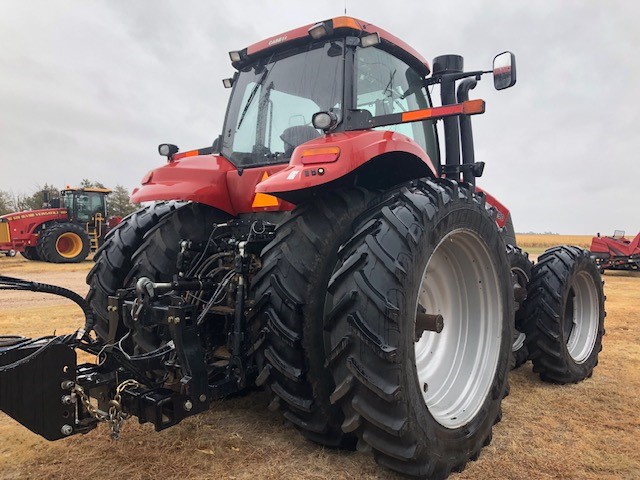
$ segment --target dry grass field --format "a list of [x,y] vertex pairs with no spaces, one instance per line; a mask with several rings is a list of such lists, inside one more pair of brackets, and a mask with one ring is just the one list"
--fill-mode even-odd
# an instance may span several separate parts
[[[64,479],[72,477],[142,479],[161,478],[284,479],[390,479],[399,478],[375,464],[369,454],[326,450],[309,443],[276,413],[267,411],[265,394],[257,391],[243,397],[216,402],[208,412],[191,418],[168,430],[157,434],[149,425],[139,425],[133,420],[128,422],[119,441],[111,441],[104,425],[88,434],[50,443],[30,432],[5,415],[0,413],[0,479],[47,478]],[[503,401],[504,418],[494,429],[493,442],[463,473],[452,475],[456,479],[638,479],[640,473],[640,273],[608,273],[604,276],[608,313],[603,351],[593,377],[578,385],[559,386],[542,383],[527,364],[511,374],[511,394]],[[63,299],[33,293],[0,291],[0,334],[15,333],[33,335],[73,331],[81,322],[81,312]],[[0,273],[54,283],[85,293],[84,277],[92,265],[90,261],[77,265],[54,265],[0,257]],[[536,254],[547,248],[540,236],[521,238],[524,249]],[[552,244],[567,242],[566,237],[553,236]],[[577,237],[571,243],[584,244],[586,237]]]

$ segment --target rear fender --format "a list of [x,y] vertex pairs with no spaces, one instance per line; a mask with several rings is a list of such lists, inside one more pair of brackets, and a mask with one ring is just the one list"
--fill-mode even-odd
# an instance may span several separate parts
[[[322,185],[337,184],[342,179],[351,176],[354,183],[359,173],[366,171],[366,166],[385,167],[387,172],[396,174],[402,171],[402,175],[393,175],[394,181],[402,176],[401,181],[427,176],[432,177],[438,176],[433,162],[419,145],[407,136],[392,131],[374,130],[344,132],[331,134],[306,142],[295,149],[289,164],[285,169],[257,185],[256,191],[273,195],[277,197],[300,200],[306,192],[317,192]],[[317,155],[315,159],[307,154],[311,149],[339,149],[338,155]],[[381,172],[384,179],[385,171]]]
[[510,213],[506,206],[505,206],[500,202],[493,196],[481,188],[476,186],[476,191],[483,193],[488,204],[496,209],[496,223],[500,228],[504,228],[508,221],[510,217]]
[[131,196],[131,202],[136,203],[161,200],[180,200],[197,202],[212,206],[233,215],[237,214],[230,201],[226,180],[226,173],[236,168],[223,157],[212,155],[201,155],[188,157],[173,161],[153,170],[146,174],[142,181],[142,186],[134,189]]
[[191,201],[208,205],[234,216],[243,213],[292,210],[293,205],[268,195],[256,195],[255,188],[258,183],[285,168],[284,164],[250,168],[239,170],[224,157],[216,155],[190,155],[177,159],[149,172],[142,180],[142,186],[134,189],[130,199],[134,203],[163,200],[174,200]]

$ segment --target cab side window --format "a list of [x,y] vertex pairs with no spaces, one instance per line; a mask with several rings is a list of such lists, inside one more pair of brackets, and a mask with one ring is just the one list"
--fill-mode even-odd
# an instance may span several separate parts
[[[373,116],[378,116],[431,107],[422,79],[416,71],[401,60],[382,50],[372,47],[358,48],[356,52],[356,109],[368,110]],[[423,121],[382,127],[378,129],[398,132],[414,140],[429,156],[436,166],[439,164],[439,153],[435,131],[435,125],[433,121]]]

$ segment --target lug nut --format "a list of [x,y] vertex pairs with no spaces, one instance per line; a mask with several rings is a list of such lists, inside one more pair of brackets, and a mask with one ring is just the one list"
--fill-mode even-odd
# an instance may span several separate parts
[[207,396],[205,394],[201,394],[199,397],[200,402],[204,402],[203,403],[207,400]]
[[71,425],[66,424],[61,427],[61,433],[66,436],[68,436],[72,434],[73,433],[73,429]]
[[191,411],[193,407],[192,401],[188,400],[186,401],[185,401],[183,406],[185,411]]

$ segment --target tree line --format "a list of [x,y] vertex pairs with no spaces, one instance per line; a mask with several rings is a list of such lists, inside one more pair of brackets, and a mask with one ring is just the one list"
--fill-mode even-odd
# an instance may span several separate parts
[[[56,198],[60,196],[60,190],[54,186],[46,183],[44,186],[37,186],[37,191],[30,194],[16,193],[0,190],[0,215],[15,212],[41,209],[45,203],[45,192],[47,192],[49,198]],[[132,204],[129,200],[129,193],[127,189],[120,185],[116,185],[112,190],[111,194],[107,197],[108,211],[108,216],[119,216],[124,217],[139,208],[137,204]],[[102,183],[84,179],[79,184],[79,188],[107,188]]]

